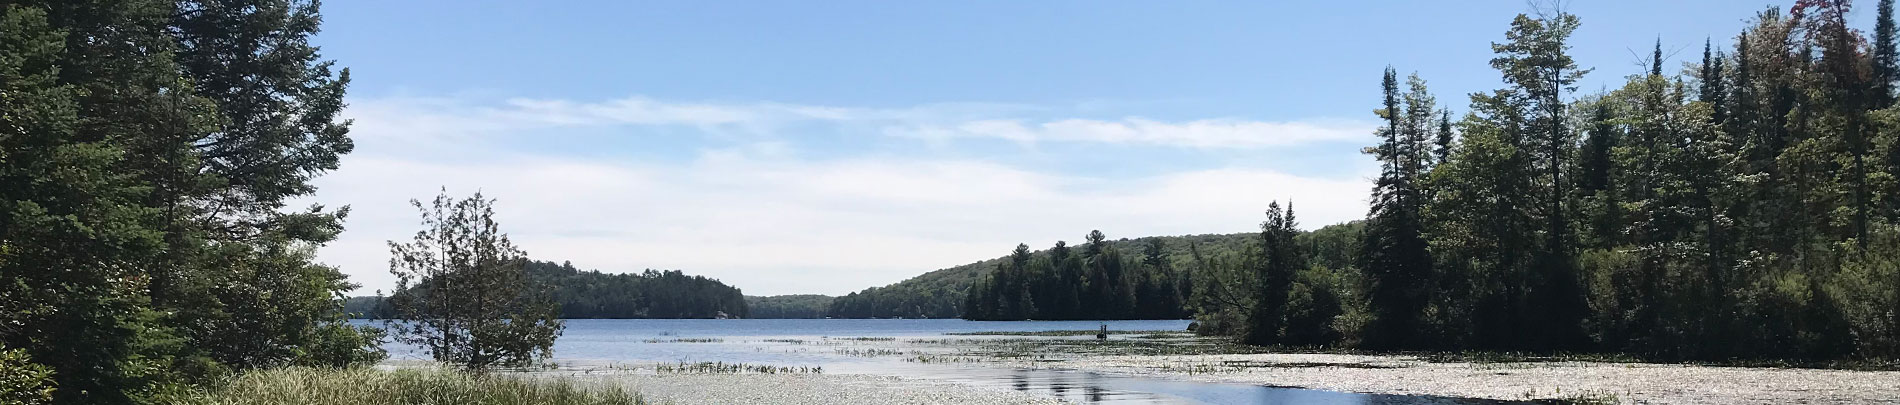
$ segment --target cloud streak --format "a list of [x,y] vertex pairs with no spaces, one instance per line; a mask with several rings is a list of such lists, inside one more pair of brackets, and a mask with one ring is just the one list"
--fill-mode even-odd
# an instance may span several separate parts
[[966,138],[997,138],[1027,144],[1046,142],[1086,142],[1203,148],[1258,148],[1303,145],[1312,143],[1350,141],[1365,137],[1373,128],[1365,123],[1335,120],[1321,120],[1306,122],[1273,122],[1234,120],[1200,120],[1181,122],[1165,122],[1141,118],[1127,118],[1119,120],[1066,119],[1041,122],[1027,122],[1023,120],[979,120],[950,125],[925,125],[889,128],[886,132],[893,135],[939,141]]
[[[1294,199],[1310,227],[1361,217],[1367,186],[1362,168],[1350,165],[1337,176],[1302,177],[1269,167],[1205,167],[1116,176],[1060,171],[971,155],[941,156],[927,153],[918,139],[881,132],[892,126],[956,128],[959,137],[986,136],[1022,142],[1096,142],[1114,145],[1171,145],[1189,148],[1261,148],[1335,139],[1333,124],[1281,124],[1226,120],[1188,121],[1054,119],[1032,124],[1014,119],[966,120],[982,111],[1021,110],[994,106],[892,109],[814,107],[783,104],[674,104],[630,98],[600,103],[513,100],[485,104],[435,99],[364,100],[351,108],[359,152],[345,157],[340,170],[319,179],[315,202],[352,205],[348,229],[337,242],[319,250],[319,259],[342,269],[365,287],[359,293],[390,288],[385,241],[410,237],[418,225],[409,198],[427,199],[445,187],[455,196],[479,191],[498,200],[498,221],[532,257],[614,272],[672,268],[719,278],[752,294],[841,293],[893,282],[927,271],[1001,255],[1019,242],[1041,247],[1099,229],[1114,237],[1253,231],[1268,201]],[[594,128],[636,139],[650,126],[679,126],[701,136],[686,155],[662,162],[524,152],[489,143],[444,141],[470,138],[527,141],[575,128]],[[829,146],[801,143],[806,133],[787,122],[865,126],[861,137],[912,141],[880,150],[847,154],[810,153]],[[736,141],[708,135],[718,126],[747,126],[761,136]],[[461,148],[461,154],[418,154],[417,142],[439,142]],[[1258,140],[1254,135],[1285,131],[1282,139]],[[615,143],[602,148],[638,148],[640,144]],[[974,135],[996,124],[995,135]]]

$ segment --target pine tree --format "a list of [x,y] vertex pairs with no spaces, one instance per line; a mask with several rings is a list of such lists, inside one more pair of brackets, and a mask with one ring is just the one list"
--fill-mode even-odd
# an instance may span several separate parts
[[[1367,326],[1365,341],[1370,348],[1404,348],[1417,346],[1416,331],[1424,307],[1426,283],[1430,276],[1431,262],[1420,221],[1425,196],[1419,188],[1424,172],[1422,162],[1429,158],[1426,136],[1436,108],[1422,80],[1413,75],[1409,80],[1409,90],[1402,95],[1397,91],[1395,72],[1388,68],[1385,79],[1385,97],[1390,107],[1380,113],[1388,124],[1381,135],[1390,146],[1375,156],[1383,167],[1390,167],[1376,183],[1366,232],[1363,236],[1368,302],[1374,310],[1373,323]],[[1395,100],[1403,100],[1405,105],[1402,111]]]
[[1292,237],[1296,234],[1297,221],[1293,214],[1291,203],[1283,211],[1277,201],[1270,203],[1266,212],[1267,220],[1262,223],[1259,243],[1255,251],[1253,276],[1258,282],[1257,300],[1249,311],[1246,333],[1243,339],[1247,343],[1260,345],[1284,343],[1288,297],[1292,287],[1292,278],[1297,269],[1304,266]]
[[1663,76],[1663,55],[1660,38],[1658,38],[1655,43],[1652,54],[1651,65],[1649,76]]
[[1727,94],[1726,83],[1723,77],[1724,71],[1723,62],[1724,58],[1720,53],[1712,53],[1712,43],[1705,39],[1705,47],[1699,76],[1700,86],[1698,93],[1699,100],[1708,104],[1711,111],[1710,118],[1712,122],[1722,126],[1727,120]]
[[1579,155],[1581,170],[1578,181],[1579,191],[1590,204],[1592,211],[1590,220],[1591,240],[1589,244],[1594,247],[1606,247],[1613,246],[1620,242],[1622,216],[1616,190],[1612,190],[1615,167],[1614,154],[1622,135],[1614,122],[1609,100],[1599,100],[1592,108],[1588,124],[1590,128]]
[[1874,104],[1870,109],[1882,109],[1892,106],[1896,100],[1893,87],[1896,80],[1900,80],[1900,52],[1896,48],[1896,35],[1898,34],[1893,13],[1893,0],[1879,0],[1877,7],[1877,16],[1873,35],[1872,74],[1874,98]]
[[444,192],[427,205],[412,199],[412,204],[421,212],[423,229],[408,243],[389,242],[391,253],[390,272],[398,278],[398,293],[390,301],[399,318],[387,323],[399,342],[424,348],[437,360],[477,372],[499,367],[521,367],[549,357],[553,343],[564,327],[559,311],[544,285],[527,277],[525,253],[515,247],[494,220],[493,201],[477,193],[465,199],[452,199]]
[[1538,329],[1545,336],[1537,336],[1528,344],[1578,348],[1586,338],[1581,328],[1588,310],[1581,284],[1575,269],[1573,246],[1569,242],[1570,225],[1566,214],[1567,198],[1573,194],[1563,175],[1573,138],[1567,121],[1565,94],[1574,90],[1574,83],[1590,70],[1579,68],[1568,54],[1567,40],[1580,24],[1574,15],[1561,13],[1541,19],[1520,16],[1507,36],[1508,42],[1492,45],[1496,56],[1490,64],[1502,73],[1511,93],[1525,102],[1524,144],[1534,149],[1531,164],[1544,175],[1539,185],[1540,215],[1546,220],[1541,232],[1545,244],[1535,257],[1530,298],[1534,299],[1533,307],[1544,312],[1527,320],[1549,325]]
[[1438,129],[1435,134],[1433,167],[1449,160],[1455,137],[1453,130],[1450,110],[1443,110],[1441,113]]

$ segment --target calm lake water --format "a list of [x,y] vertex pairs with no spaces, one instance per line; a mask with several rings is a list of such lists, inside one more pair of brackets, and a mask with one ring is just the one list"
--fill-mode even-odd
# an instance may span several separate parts
[[[859,338],[894,338],[898,343],[918,339],[1022,338],[1018,336],[950,336],[954,333],[1095,330],[1104,325],[1116,331],[1185,330],[1189,320],[1104,321],[1038,321],[998,322],[945,319],[853,319],[629,320],[567,319],[567,328],[554,346],[555,361],[562,366],[579,368],[688,362],[719,362],[798,367],[822,367],[825,373],[887,375],[948,381],[995,389],[1010,389],[1083,403],[1246,404],[1493,404],[1499,402],[1435,397],[1354,394],[1319,390],[1235,384],[1199,383],[1162,378],[1104,374],[1062,369],[1023,369],[973,363],[948,364],[907,362],[902,355],[852,355],[851,350],[877,347],[883,339],[854,339]],[[422,360],[428,357],[413,348],[391,343],[387,347],[393,360]],[[1121,340],[1132,335],[1112,335]]]

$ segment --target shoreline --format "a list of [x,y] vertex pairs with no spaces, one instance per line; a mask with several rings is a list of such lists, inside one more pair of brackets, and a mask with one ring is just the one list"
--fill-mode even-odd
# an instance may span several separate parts
[[[650,398],[682,404],[741,403],[812,404],[1063,403],[1049,393],[1048,381],[1012,385],[996,377],[1009,370],[1044,370],[1150,380],[1306,389],[1359,394],[1425,396],[1506,401],[1549,401],[1586,403],[1775,404],[1900,404],[1900,371],[1751,367],[1572,360],[1451,360],[1428,353],[1401,354],[1263,353],[1256,348],[1230,345],[1221,340],[1177,333],[1162,335],[1118,335],[1108,341],[1040,336],[943,336],[939,338],[836,337],[815,341],[733,339],[719,344],[739,344],[764,352],[815,354],[834,353],[857,367],[832,367],[841,363],[823,364],[823,372],[661,372],[664,363],[559,360],[563,368],[524,373],[537,376],[570,378],[628,388]],[[956,375],[961,370],[986,370],[987,376]],[[689,345],[708,343],[667,342],[638,344]],[[806,364],[769,364],[796,367]]]
[[1431,361],[1417,355],[1290,353],[1155,355],[1092,355],[1068,356],[1051,352],[1035,360],[1003,359],[996,364],[1009,367],[1045,368],[1201,382],[1277,386],[1372,394],[1421,395],[1510,401],[1557,400],[1589,403],[1756,404],[1808,403],[1813,404],[1900,404],[1900,371],[1713,366],[1682,364],[1599,362],[1587,361],[1451,362]]

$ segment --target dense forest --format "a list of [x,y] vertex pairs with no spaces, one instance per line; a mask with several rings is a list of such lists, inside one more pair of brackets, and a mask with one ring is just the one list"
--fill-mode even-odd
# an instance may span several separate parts
[[1033,255],[1026,244],[1021,244],[982,278],[970,286],[962,309],[965,320],[1185,319],[1189,314],[1184,304],[1192,284],[1190,272],[1177,271],[1164,252],[1165,242],[1159,238],[1149,238],[1141,243],[1139,255],[1125,255],[1107,244],[1105,234],[1092,230],[1081,247],[1072,248],[1060,241],[1039,257]]
[[1252,343],[1453,350],[1614,351],[1661,359],[1893,359],[1900,354],[1900,109],[1895,109],[1896,33],[1891,0],[1879,2],[1871,36],[1847,24],[1848,1],[1802,0],[1789,9],[1766,9],[1739,31],[1730,47],[1703,46],[1700,58],[1670,70],[1659,40],[1644,71],[1632,72],[1620,89],[1576,95],[1575,82],[1591,70],[1574,64],[1566,41],[1582,24],[1576,16],[1553,11],[1512,21],[1490,64],[1505,79],[1503,88],[1470,94],[1469,111],[1455,121],[1416,75],[1405,79],[1389,68],[1382,79],[1377,115],[1383,122],[1366,153],[1382,164],[1368,217],[1345,259],[1315,257],[1299,247],[1290,209],[1270,208],[1263,229],[1248,252],[1195,267],[1195,277],[1221,289],[1196,291],[1192,299],[1207,331],[1233,333]]
[[763,296],[745,296],[750,318],[765,319],[814,319],[825,318],[829,307],[834,298],[830,296],[810,294],[795,295]]
[[[971,288],[999,266],[1011,259],[1009,255],[997,258],[930,272],[887,286],[870,288],[836,298],[827,312],[827,316],[839,318],[954,318],[963,316],[962,308],[968,304],[966,295]],[[1172,269],[1185,269],[1192,261],[1190,247],[1200,249],[1203,253],[1216,254],[1242,251],[1247,243],[1247,234],[1210,234],[1200,235],[1151,237],[1102,241],[1104,249],[1141,251],[1153,240],[1159,240],[1163,255]],[[1033,257],[1044,258],[1050,253],[1046,250],[1031,253]],[[1116,316],[1123,319],[1135,316]]]
[[61,404],[176,403],[199,387],[245,370],[292,365],[337,366],[375,362],[383,357],[376,330],[353,328],[343,320],[338,294],[355,288],[338,269],[315,263],[312,252],[341,233],[348,208],[291,207],[316,191],[311,180],[338,167],[340,156],[353,151],[348,122],[338,117],[350,76],[308,43],[321,22],[315,2],[148,0],[0,1],[0,196],[0,368],[8,377],[9,400],[39,402],[44,392]]
[[[749,316],[747,301],[739,289],[703,276],[688,276],[676,270],[621,274],[577,269],[567,262],[527,261],[525,269],[536,284],[546,286],[559,308],[560,317],[571,319],[708,319],[717,317],[722,313],[735,319]],[[390,312],[379,297],[353,297],[346,302],[346,310],[352,317],[387,318]]]

